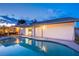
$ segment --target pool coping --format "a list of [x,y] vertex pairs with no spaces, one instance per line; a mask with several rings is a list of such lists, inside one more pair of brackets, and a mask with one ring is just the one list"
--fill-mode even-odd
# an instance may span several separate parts
[[74,50],[75,51],[79,53],[79,45],[77,44],[73,41],[71,41],[59,40],[55,39],[57,40],[48,38],[46,39],[47,38],[43,38],[33,37],[23,36],[21,37],[32,38],[33,40],[42,41],[51,42],[63,45]]

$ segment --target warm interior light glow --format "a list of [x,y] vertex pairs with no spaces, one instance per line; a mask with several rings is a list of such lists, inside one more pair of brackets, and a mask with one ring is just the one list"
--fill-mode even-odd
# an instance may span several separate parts
[[23,28],[20,29],[23,30]]
[[29,40],[29,45],[33,44],[32,43],[32,40]]
[[32,28],[26,28],[26,35],[28,36],[32,35],[32,30],[31,32]]
[[19,32],[20,28],[18,27],[16,27],[16,32]]
[[8,30],[5,30],[6,33],[8,33]]
[[32,32],[30,31],[28,32],[29,36]]
[[15,42],[15,43],[19,44],[17,43],[20,43],[20,40],[17,38]]
[[28,28],[24,29],[26,30],[25,33],[25,35],[28,35]]
[[44,24],[42,28],[43,28],[44,31],[46,28],[46,26]]

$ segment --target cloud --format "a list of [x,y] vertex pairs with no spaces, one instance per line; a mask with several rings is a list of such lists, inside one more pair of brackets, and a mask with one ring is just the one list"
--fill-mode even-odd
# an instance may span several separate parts
[[48,9],[48,13],[49,17],[56,18],[61,17],[68,16],[66,12],[60,9]]

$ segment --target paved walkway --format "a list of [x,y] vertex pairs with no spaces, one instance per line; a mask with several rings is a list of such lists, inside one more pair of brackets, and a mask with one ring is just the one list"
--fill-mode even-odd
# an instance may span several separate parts
[[[63,44],[79,52],[79,45],[72,41],[68,41],[55,39],[51,39],[41,38],[30,37],[28,38],[32,38],[38,40],[44,40],[56,42]],[[27,36],[22,36],[25,37]]]

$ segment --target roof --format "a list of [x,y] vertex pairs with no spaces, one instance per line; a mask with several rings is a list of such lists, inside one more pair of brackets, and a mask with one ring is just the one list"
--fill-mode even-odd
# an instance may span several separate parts
[[33,24],[33,25],[42,24],[53,24],[66,22],[78,22],[79,20],[78,18],[68,17],[64,17],[66,18],[59,18],[50,20],[38,22]]
[[79,20],[78,18],[68,17],[64,17],[66,18],[62,18],[52,19],[50,20],[37,22],[30,25],[24,24],[23,24],[18,25],[17,23],[16,27],[30,27],[34,25],[47,24],[54,24],[67,22],[78,22]]
[[33,25],[23,24],[17,24],[14,26],[19,27],[29,27]]

